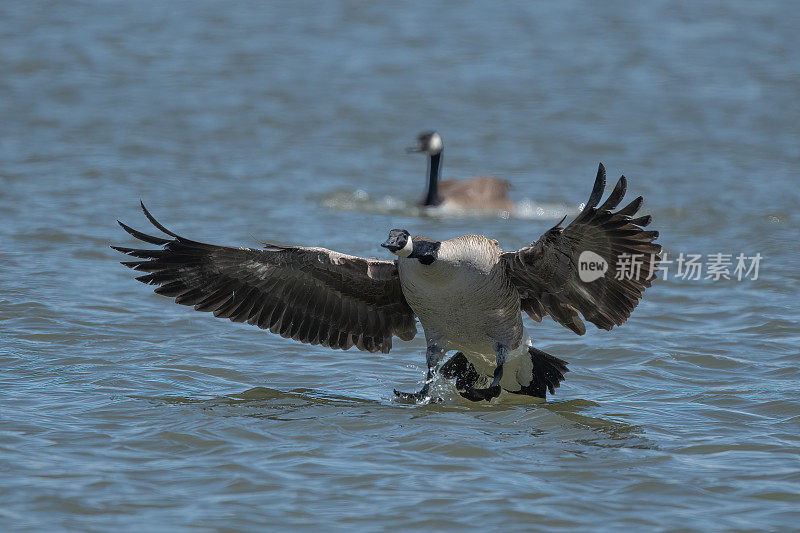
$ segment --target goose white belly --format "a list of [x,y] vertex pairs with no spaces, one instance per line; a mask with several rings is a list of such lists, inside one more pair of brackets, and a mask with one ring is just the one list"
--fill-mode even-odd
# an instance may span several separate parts
[[[522,340],[518,346],[507,354],[505,363],[503,376],[499,385],[506,391],[517,391],[521,388],[530,384],[532,377],[533,364],[529,350],[532,345],[531,336],[524,330]],[[496,367],[496,360],[494,355],[485,353],[462,350],[462,352],[478,373],[485,378],[491,378]]]
[[439,260],[430,265],[423,265],[415,259],[401,259],[398,265],[403,292],[409,304],[421,322],[427,339],[435,341],[444,351],[456,349],[477,354],[485,354],[494,360],[495,346],[498,342],[511,350],[517,347],[522,339],[522,322],[518,295],[506,278],[493,269],[471,261],[448,262]]
[[[401,268],[401,280],[407,301],[419,318],[428,340],[433,340],[443,351],[460,350],[482,377],[491,377],[496,367],[495,343],[499,342],[508,348],[500,385],[504,390],[515,391],[530,384],[532,375],[532,361],[528,350],[532,345],[530,337],[523,329],[518,295],[508,293],[500,283],[493,283],[485,274],[459,278],[459,282],[444,282],[411,276],[411,281],[404,281]],[[469,279],[471,283],[464,283],[463,279]]]
[[494,354],[494,346],[491,322],[493,317],[500,314],[497,309],[473,293],[456,290],[448,290],[439,286],[425,287],[426,284],[414,284],[413,289],[406,293],[407,300],[422,324],[427,338],[435,340],[442,350],[456,349]]

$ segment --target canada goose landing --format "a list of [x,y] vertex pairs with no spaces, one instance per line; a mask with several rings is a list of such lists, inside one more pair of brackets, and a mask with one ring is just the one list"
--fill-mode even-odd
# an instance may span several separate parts
[[[266,244],[264,249],[224,247],[182,238],[163,226],[141,205],[148,220],[168,237],[151,236],[120,223],[123,229],[137,239],[158,247],[154,249],[111,247],[136,259],[122,264],[146,274],[135,279],[156,286],[155,292],[219,317],[251,324],[302,342],[346,350],[353,346],[368,352],[389,352],[393,336],[410,341],[416,334],[415,316],[420,320],[426,340],[427,379],[419,393],[396,393],[402,398],[424,402],[445,353],[458,349],[458,353],[440,368],[442,375],[455,381],[460,394],[472,401],[489,400],[504,391],[544,398],[555,391],[567,371],[566,362],[534,348],[522,322],[522,311],[538,322],[546,315],[579,335],[586,331],[578,313],[599,328],[608,330],[626,321],[651,282],[659,256],[658,233],[642,229],[652,221],[650,215],[632,218],[643,204],[641,196],[614,213],[627,188],[623,175],[606,201],[598,207],[605,185],[605,172],[601,164],[586,208],[565,228],[559,223],[531,245],[506,253],[495,240],[474,234],[441,241],[411,235],[405,229],[393,229],[382,246],[398,256],[395,260],[365,259],[322,248]],[[607,263],[607,270],[597,279],[582,281],[578,266],[584,252],[592,252],[592,260]],[[641,254],[641,268],[618,280],[616,274],[624,254]]]
[[508,193],[511,186],[508,181],[491,177],[477,177],[466,180],[440,180],[441,164],[443,145],[442,139],[438,133],[433,131],[423,133],[418,136],[416,145],[407,149],[408,152],[425,152],[428,156],[428,184],[425,198],[420,204],[424,206],[442,206],[446,208],[488,210],[500,210],[509,211],[513,209],[514,204],[508,197]]

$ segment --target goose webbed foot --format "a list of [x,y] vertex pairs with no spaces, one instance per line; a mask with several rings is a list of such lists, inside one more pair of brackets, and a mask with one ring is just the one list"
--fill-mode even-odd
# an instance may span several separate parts
[[501,387],[498,385],[494,385],[486,388],[476,388],[468,387],[464,392],[459,391],[459,394],[463,397],[471,401],[476,402],[484,400],[490,401],[500,395]]
[[[459,369],[455,373],[457,377],[461,380],[463,385],[467,385],[463,391],[459,390],[459,394],[463,397],[471,401],[476,402],[483,400],[490,401],[500,395],[501,389],[500,384],[503,374],[503,368],[507,353],[507,349],[501,344],[495,345],[497,365],[495,369],[492,382],[490,386],[485,388],[475,388],[474,385],[476,383],[478,375],[473,366],[464,357],[464,360],[453,361],[454,370]],[[463,382],[469,380],[468,384]]]
[[394,393],[401,401],[418,404],[437,403],[443,403],[442,399],[438,397],[434,398],[430,396],[430,384],[435,381],[437,369],[444,353],[435,342],[429,341],[426,351],[427,372],[425,382],[420,392],[412,393],[401,392],[395,389]]
[[462,352],[458,352],[440,368],[440,374],[447,379],[455,379],[455,386],[458,391],[462,391],[473,387],[480,377],[474,366],[466,359]]
[[437,397],[435,398],[430,395],[429,389],[426,385],[422,390],[413,393],[403,392],[394,389],[394,394],[403,402],[419,404],[436,403],[443,403],[442,399]]

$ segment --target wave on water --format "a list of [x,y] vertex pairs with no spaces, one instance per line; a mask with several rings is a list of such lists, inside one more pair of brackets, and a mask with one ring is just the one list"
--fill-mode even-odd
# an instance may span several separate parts
[[282,390],[265,387],[254,387],[239,393],[233,393],[219,396],[215,395],[201,395],[193,397],[181,396],[132,396],[140,399],[177,405],[184,404],[199,404],[205,407],[227,405],[258,404],[288,401],[303,402],[322,405],[337,404],[379,404],[381,403],[364,397],[345,396],[315,389],[299,388],[288,390]]
[[581,210],[584,204],[572,205],[553,203],[538,203],[526,198],[516,203],[511,211],[491,209],[483,210],[474,210],[440,207],[427,207],[421,206],[414,202],[388,195],[381,197],[373,197],[363,190],[338,190],[325,195],[321,200],[322,205],[329,209],[345,211],[355,211],[368,213],[437,218],[501,218],[557,220],[565,216],[577,215]]
[[579,399],[545,401],[541,399],[505,393],[492,402],[470,402],[453,393],[449,386],[440,383],[433,393],[446,399],[422,405],[404,403],[393,397],[378,399],[342,395],[322,390],[303,388],[281,390],[265,387],[253,387],[242,392],[216,396],[132,396],[152,402],[178,406],[197,407],[218,412],[223,416],[240,416],[287,421],[320,419],[330,416],[329,408],[351,410],[365,414],[374,413],[376,408],[411,409],[415,418],[442,415],[448,413],[460,413],[495,424],[500,432],[519,427],[523,432],[534,428],[537,435],[548,433],[564,441],[605,448],[621,448],[658,449],[657,445],[646,436],[645,428],[599,412],[600,405],[592,401]]

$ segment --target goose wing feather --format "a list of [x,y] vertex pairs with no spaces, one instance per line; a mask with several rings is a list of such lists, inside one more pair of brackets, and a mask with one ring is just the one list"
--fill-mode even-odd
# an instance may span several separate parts
[[371,352],[389,352],[393,334],[404,340],[411,340],[416,334],[415,317],[403,295],[395,262],[351,256],[323,248],[279,245],[266,243],[264,249],[219,246],[186,239],[168,230],[156,220],[142,204],[143,211],[153,225],[171,238],[154,237],[135,230],[120,222],[120,226],[135,238],[162,248],[144,249],[111,246],[116,250],[138,259],[121,263],[145,274],[135,278],[144,283],[157,286],[156,293],[175,298],[175,302],[234,321],[249,323],[302,342],[346,350],[352,346]]
[[[586,331],[578,313],[599,328],[608,330],[625,322],[641,298],[645,289],[651,285],[660,256],[661,246],[653,242],[659,233],[642,229],[651,221],[650,215],[632,218],[643,204],[641,196],[615,213],[614,210],[624,197],[627,185],[626,178],[622,176],[605,202],[598,207],[605,187],[605,168],[600,164],[592,193],[583,211],[565,228],[558,224],[549,230],[536,242],[519,250],[503,253],[501,259],[508,274],[520,293],[523,310],[537,322],[546,314],[581,336]],[[579,256],[584,251],[594,252],[606,261],[608,268],[603,276],[593,281],[583,282],[579,275]],[[639,269],[627,268],[631,263],[633,257],[640,265]],[[622,279],[617,279],[617,272],[625,273]]]

